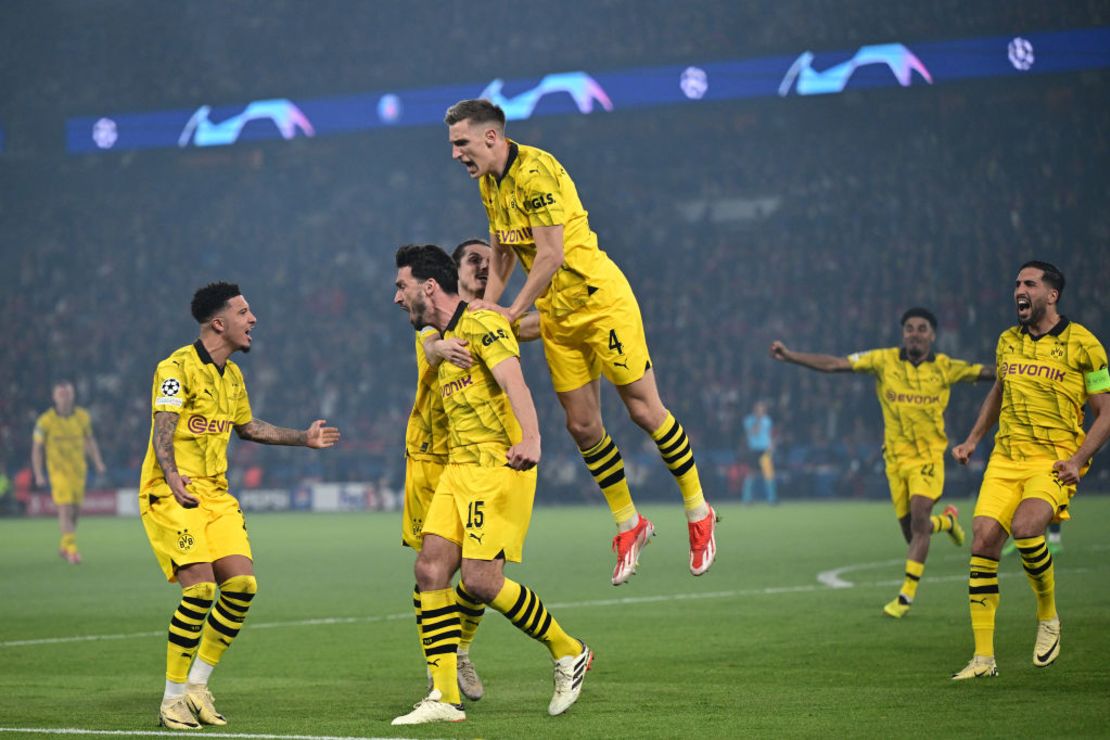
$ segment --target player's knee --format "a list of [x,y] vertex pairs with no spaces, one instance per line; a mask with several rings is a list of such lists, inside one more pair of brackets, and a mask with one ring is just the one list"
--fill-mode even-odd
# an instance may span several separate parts
[[468,574],[462,581],[463,589],[469,594],[477,600],[483,603],[490,603],[497,597],[499,589],[496,586],[493,579],[483,577],[481,574]]
[[216,583],[209,581],[202,581],[198,583],[183,587],[182,592],[184,596],[210,602],[215,601],[216,591]]
[[220,591],[223,592],[247,594],[255,595],[258,591],[257,578],[253,575],[237,575],[227,579],[220,584]]
[[422,591],[432,591],[446,588],[449,583],[451,574],[446,564],[425,556],[422,552],[414,567],[414,573],[418,588]]
[[568,431],[580,449],[587,449],[599,441],[603,434],[603,426],[600,418],[591,417],[575,418],[568,416],[566,424]]

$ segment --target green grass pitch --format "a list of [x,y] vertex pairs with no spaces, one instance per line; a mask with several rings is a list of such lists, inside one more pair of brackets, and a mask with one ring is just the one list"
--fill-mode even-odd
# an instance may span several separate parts
[[[629,586],[610,587],[612,525],[604,508],[541,508],[535,512],[523,565],[509,566],[508,575],[532,587],[569,632],[586,640],[598,654],[578,704],[563,718],[546,716],[552,673],[546,651],[489,609],[471,654],[486,685],[486,698],[468,706],[465,724],[393,729],[388,722],[420,698],[426,683],[410,607],[413,553],[400,547],[398,514],[263,514],[248,517],[261,590],[242,633],[213,676],[211,687],[230,725],[197,733],[381,737],[588,738],[639,737],[997,737],[1019,734],[1077,737],[1110,734],[1110,497],[1079,495],[1064,533],[1065,549],[1056,559],[1058,599],[1063,624],[1062,657],[1047,670],[1031,666],[1035,603],[1016,557],[1003,562],[997,640],[999,678],[954,684],[947,678],[972,656],[966,592],[968,549],[937,535],[913,611],[900,622],[881,616],[881,608],[898,590],[905,549],[889,505],[874,503],[786,504],[776,508],[721,505],[717,563],[708,575],[695,579],[688,574],[685,524],[680,505],[645,507],[659,532]],[[0,520],[0,728],[0,739],[25,735],[9,728],[60,728],[154,732],[163,679],[166,626],[179,592],[162,579],[138,521],[88,518],[78,531],[85,564],[73,567],[56,557],[56,525],[49,520]],[[846,586],[832,589],[817,578],[834,569]],[[961,520],[970,529],[970,503],[964,502]]]

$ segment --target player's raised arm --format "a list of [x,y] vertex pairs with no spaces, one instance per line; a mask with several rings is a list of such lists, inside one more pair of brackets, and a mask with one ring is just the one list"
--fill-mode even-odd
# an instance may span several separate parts
[[522,440],[510,448],[507,453],[509,467],[518,470],[527,470],[537,465],[540,459],[541,447],[538,419],[531,394],[525,382],[519,360],[516,356],[506,358],[490,369],[499,386],[505,391],[514,414],[522,430]]
[[315,420],[307,429],[303,430],[274,426],[260,419],[252,418],[249,422],[235,427],[238,436],[242,439],[270,445],[303,446],[314,448],[325,448],[333,446],[341,437],[338,428],[325,426],[326,420]]
[[790,350],[780,340],[775,340],[770,347],[770,354],[773,359],[800,365],[812,369],[824,372],[848,372],[852,370],[852,366],[847,358],[824,354],[803,353]]
[[964,442],[953,447],[951,453],[954,459],[965,466],[984,435],[997,423],[1000,414],[1002,398],[1002,388],[1000,380],[996,380],[981,406],[977,420]]

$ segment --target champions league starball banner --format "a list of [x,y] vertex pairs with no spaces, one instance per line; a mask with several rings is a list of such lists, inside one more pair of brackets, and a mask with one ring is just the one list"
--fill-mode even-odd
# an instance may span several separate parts
[[886,87],[914,88],[939,86],[970,78],[1006,78],[1110,67],[1110,28],[1088,29],[930,42],[882,41],[836,51],[799,50],[793,54],[732,61],[693,62],[683,65],[604,71],[585,70],[552,72],[538,79],[501,79],[431,88],[386,90],[356,95],[306,99],[272,98],[227,105],[200,103],[195,107],[155,112],[97,114],[70,119],[66,126],[67,149],[71,154],[161,148],[203,148],[269,140],[290,140],[402,126],[440,125],[446,108],[461,99],[483,97],[501,105],[510,121],[550,115],[602,115],[616,111],[671,105],[691,105],[752,98],[802,98]]

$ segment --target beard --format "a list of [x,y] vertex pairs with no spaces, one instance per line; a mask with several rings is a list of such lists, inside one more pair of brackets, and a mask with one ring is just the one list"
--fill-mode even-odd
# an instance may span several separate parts
[[1039,323],[1044,318],[1046,311],[1045,306],[1034,303],[1030,307],[1029,316],[1023,320],[1019,314],[1019,323],[1023,326],[1033,326]]
[[426,320],[427,305],[422,296],[417,296],[412,302],[409,310],[410,316],[410,322],[414,328],[418,331],[429,324]]

